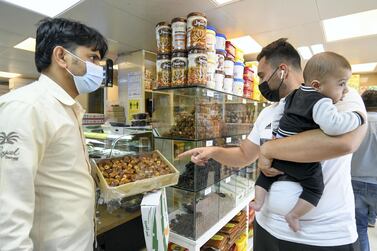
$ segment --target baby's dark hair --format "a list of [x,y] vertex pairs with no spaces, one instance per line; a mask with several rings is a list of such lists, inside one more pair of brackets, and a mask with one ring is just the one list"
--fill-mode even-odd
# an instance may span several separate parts
[[339,69],[347,70],[351,70],[351,66],[347,60],[347,59],[340,55],[336,53],[332,52],[324,52],[315,55],[308,61],[305,67],[303,72],[304,80],[307,85],[310,85],[313,80],[317,80],[321,82],[331,75],[339,71]]
[[377,90],[366,90],[361,96],[363,100],[366,107],[367,111],[373,111],[371,110],[377,111]]

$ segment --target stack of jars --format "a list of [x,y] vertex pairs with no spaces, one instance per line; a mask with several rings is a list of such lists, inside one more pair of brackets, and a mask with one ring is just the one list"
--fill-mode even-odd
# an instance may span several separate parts
[[225,35],[220,33],[216,33],[216,46],[215,44],[216,52],[216,61],[215,82],[215,89],[221,91],[223,91],[225,74],[225,63],[226,53],[225,49],[226,37]]
[[252,98],[253,84],[254,76],[254,72],[251,66],[250,65],[246,65],[244,68],[244,72],[243,77],[244,82],[243,93],[244,97],[248,98]]
[[166,22],[161,22],[156,25],[156,30],[157,52],[157,60],[156,69],[157,75],[156,82],[157,88],[170,87],[171,85],[171,63],[172,41],[172,30],[171,25]]
[[[207,85],[208,79],[214,82],[214,74],[210,76],[207,75],[207,69],[208,61],[207,48],[213,48],[209,51],[214,52],[214,35],[211,40],[211,34],[215,33],[214,27],[207,30],[207,21],[206,17],[203,13],[193,12],[188,15],[187,19],[179,17],[172,20],[171,25],[165,22],[157,24],[156,29],[157,51],[158,51],[157,60],[157,88],[185,86],[188,85]],[[211,54],[213,62],[215,57]]]
[[215,73],[217,69],[217,64],[216,43],[216,31],[215,27],[209,26],[207,26],[206,37],[206,45],[208,61],[207,68],[207,87],[210,88],[215,89],[216,85],[215,80]]

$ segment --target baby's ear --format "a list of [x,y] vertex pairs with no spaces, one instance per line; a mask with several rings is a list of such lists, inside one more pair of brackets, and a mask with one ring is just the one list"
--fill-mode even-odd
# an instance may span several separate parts
[[310,85],[312,87],[316,89],[317,90],[319,90],[321,85],[319,81],[317,80],[313,80]]

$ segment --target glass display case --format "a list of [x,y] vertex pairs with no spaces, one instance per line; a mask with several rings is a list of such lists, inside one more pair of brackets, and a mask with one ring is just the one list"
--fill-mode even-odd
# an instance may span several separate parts
[[108,134],[104,133],[101,127],[97,128],[89,127],[84,128],[84,133],[88,147],[89,158],[105,158],[121,156],[128,155],[133,155],[146,152],[151,152],[153,149],[153,136],[151,130],[142,130],[135,128],[129,127],[123,129],[122,134],[114,134],[110,133]]
[[222,195],[217,191],[217,187],[214,185],[197,192],[192,192],[172,187],[167,188],[167,200],[169,211],[169,218],[171,230],[176,233],[185,237],[195,240],[201,236],[215,224],[219,221],[219,200]]
[[198,166],[191,162],[189,157],[179,159],[178,155],[188,150],[200,147],[211,146],[225,146],[227,140],[231,141],[232,137],[211,139],[209,140],[177,140],[166,138],[161,138],[155,137],[155,148],[161,152],[169,162],[173,164],[180,173],[179,182],[175,187],[186,190],[196,192],[212,185],[228,177],[232,174],[232,168],[228,168],[213,160],[209,160],[208,163],[203,166]]
[[248,99],[233,95],[198,86],[188,87],[180,87],[157,91],[153,92],[153,96],[154,110],[152,115],[153,119],[153,127],[157,136],[159,137],[190,140],[194,140],[209,139],[246,134],[250,132],[252,125],[255,120],[258,103]]

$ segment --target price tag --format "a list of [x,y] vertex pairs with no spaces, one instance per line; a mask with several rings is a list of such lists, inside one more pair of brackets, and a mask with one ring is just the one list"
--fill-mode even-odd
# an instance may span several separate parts
[[257,106],[259,104],[256,102],[254,102],[254,106]]
[[231,143],[232,139],[231,137],[227,137],[226,139],[226,143]]
[[225,183],[229,183],[231,179],[231,177],[229,177],[225,179]]
[[207,188],[206,188],[204,192],[205,197],[206,196],[212,192],[211,187]]
[[206,140],[206,146],[208,147],[213,146],[213,141],[212,140],[208,140],[207,142]]
[[246,135],[242,135],[242,140],[245,140],[246,139]]
[[243,99],[242,102],[244,104],[248,103],[247,102],[246,99]]
[[207,90],[207,96],[210,97],[214,97],[214,91],[210,90]]
[[267,104],[263,103],[263,107],[266,107],[266,105]]
[[233,97],[232,95],[227,95],[227,99],[230,101],[232,101]]

